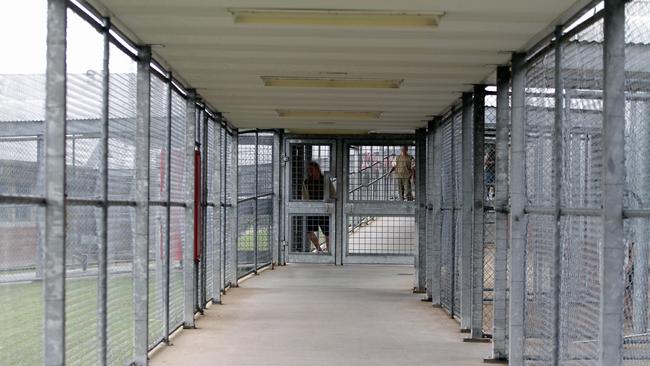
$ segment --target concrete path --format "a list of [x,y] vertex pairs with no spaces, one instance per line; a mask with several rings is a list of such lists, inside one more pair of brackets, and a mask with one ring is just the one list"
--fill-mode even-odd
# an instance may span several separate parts
[[242,282],[240,288],[232,289],[223,298],[224,304],[212,306],[197,322],[198,329],[181,331],[172,341],[174,346],[164,347],[152,356],[151,366],[172,365],[281,366],[406,365],[455,365],[459,366],[482,365],[483,358],[489,355],[491,345],[463,343],[458,325],[441,310],[432,308],[430,303],[420,301],[421,295],[412,294],[412,268],[396,266],[363,266],[290,265],[263,272],[258,276]]

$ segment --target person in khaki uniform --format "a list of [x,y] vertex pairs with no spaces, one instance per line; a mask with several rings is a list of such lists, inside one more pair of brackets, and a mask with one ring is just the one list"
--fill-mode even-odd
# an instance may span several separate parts
[[411,184],[411,180],[415,174],[415,162],[413,156],[409,155],[408,150],[408,146],[402,146],[400,155],[396,157],[393,163],[393,166],[390,172],[393,173],[397,183],[400,200],[405,200],[412,201],[413,197]]

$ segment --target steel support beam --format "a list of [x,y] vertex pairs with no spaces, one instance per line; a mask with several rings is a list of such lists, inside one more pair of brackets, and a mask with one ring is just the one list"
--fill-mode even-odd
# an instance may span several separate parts
[[524,319],[525,303],[526,241],[527,218],[524,211],[526,199],[525,192],[525,79],[525,54],[515,53],[512,57],[511,112],[511,160],[509,172],[510,184],[510,231],[511,255],[509,288],[510,292],[508,316],[509,324],[508,332],[509,336],[508,354],[510,365],[515,366],[524,366]]
[[438,128],[442,122],[442,118],[437,115],[429,125],[429,130],[431,140],[429,145],[431,149],[427,156],[432,160],[429,167],[432,171],[430,177],[430,190],[427,192],[430,198],[430,202],[431,206],[428,211],[430,218],[426,221],[431,228],[431,251],[428,257],[429,268],[431,269],[431,275],[430,289],[432,305],[437,307],[441,305],[441,266],[442,262],[441,243],[441,227],[442,223],[441,210],[441,160],[438,150],[441,145],[441,133]]
[[461,215],[462,219],[460,263],[455,264],[460,267],[460,322],[461,330],[469,330],[471,326],[472,310],[472,269],[471,265],[472,261],[473,215],[474,178],[472,149],[473,147],[473,119],[472,115],[473,109],[473,98],[472,93],[462,93],[462,135],[461,150],[462,170],[461,174],[462,184],[462,210]]
[[105,18],[105,31],[103,35],[102,96],[101,125],[101,219],[98,248],[98,286],[97,301],[98,305],[97,340],[98,345],[97,358],[97,362],[99,366],[106,365],[107,361],[108,297],[108,196],[109,192],[108,181],[109,170],[108,166],[109,146],[109,81],[110,71],[109,67],[110,53],[110,47],[108,31],[110,28],[110,20]]
[[348,154],[343,150],[347,148],[342,138],[337,138],[333,146],[335,155],[334,159],[334,163],[336,178],[336,187],[337,197],[334,206],[334,224],[329,226],[335,228],[334,232],[335,239],[334,243],[330,243],[330,249],[333,253],[335,260],[335,265],[343,265],[343,258],[347,258],[347,228],[347,224],[344,219],[348,216],[344,212],[344,207],[348,199],[347,185],[349,164],[345,158]]
[[45,262],[43,288],[44,301],[43,362],[45,366],[63,366],[65,362],[65,265],[66,219],[65,187],[66,175],[65,141],[66,115],[66,52],[67,2],[63,0],[48,0],[47,21],[46,81],[45,170],[46,185],[45,230],[44,252]]
[[416,212],[415,219],[417,227],[417,243],[415,257],[415,273],[416,275],[414,287],[414,292],[426,292],[426,286],[427,251],[426,224],[426,162],[427,158],[426,143],[426,129],[422,128],[416,130],[416,170],[415,174]]
[[507,260],[509,244],[508,232],[509,192],[508,174],[509,170],[510,120],[509,90],[510,86],[510,66],[499,66],[497,70],[497,84],[496,117],[495,174],[496,182],[495,193],[496,228],[495,237],[495,266],[493,311],[492,350],[492,360],[507,360],[507,345],[506,341],[507,335]]
[[258,234],[259,226],[258,207],[259,181],[259,132],[255,130],[255,134],[254,161],[255,168],[254,181],[255,179],[254,188],[254,210],[253,214],[254,220],[254,234],[253,239],[254,243],[254,273],[258,274],[259,259],[258,258],[259,253],[258,246]]
[[433,254],[433,210],[433,200],[436,199],[433,188],[434,182],[432,177],[433,171],[433,160],[434,158],[433,143],[435,131],[435,122],[431,121],[427,124],[426,139],[426,179],[424,192],[425,196],[424,217],[424,224],[426,232],[426,296],[424,300],[428,301],[432,301],[433,295],[433,281],[438,280],[433,278],[433,262],[432,258]]
[[281,136],[277,131],[273,136],[272,158],[273,184],[273,206],[272,229],[272,261],[273,265],[277,264],[281,264],[280,243],[282,222],[282,218],[280,212],[281,198],[282,200],[281,189],[281,156]]
[[472,137],[473,143],[473,190],[472,195],[473,213],[472,259],[471,263],[472,271],[472,297],[470,330],[472,339],[483,339],[483,316],[484,268],[484,202],[485,196],[484,175],[485,135],[484,137],[485,123],[485,85],[477,85],[474,87],[473,100],[473,133]]
[[221,223],[225,219],[222,214],[221,202],[222,186],[221,178],[222,160],[219,153],[221,151],[221,130],[220,123],[218,120],[208,122],[213,124],[213,147],[212,154],[209,160],[214,164],[208,168],[208,173],[212,175],[212,180],[211,195],[209,200],[215,204],[213,208],[213,222],[209,222],[208,226],[213,232],[213,244],[212,261],[213,269],[212,294],[212,300],[213,304],[221,304],[222,278],[222,257],[225,253],[222,248],[223,227]]
[[[551,345],[552,349],[551,354],[551,365],[558,365],[560,360],[560,351],[561,347],[560,332],[561,285],[562,277],[562,253],[561,228],[561,203],[563,168],[563,156],[562,152],[564,143],[563,128],[564,106],[564,91],[562,73],[563,47],[561,41],[556,41],[554,45],[555,66],[554,67],[554,97],[555,101],[554,116],[553,146],[552,150],[553,178],[553,186],[552,190],[553,204],[553,216],[555,220],[553,239],[553,257],[554,263],[552,277],[552,320]],[[555,40],[561,40],[563,31],[562,26],[555,27]]]
[[134,348],[134,358],[133,363],[138,366],[147,365],[148,344],[149,258],[149,193],[150,161],[149,157],[150,143],[150,98],[151,94],[150,73],[151,51],[150,47],[146,46],[141,48],[138,61],[137,72],[137,95],[135,163],[136,169],[136,176],[135,239],[133,249],[133,267],[134,277],[133,284],[134,306],[134,332],[133,336]]
[[228,233],[227,244],[230,249],[229,251],[231,255],[230,259],[233,272],[233,277],[231,280],[231,287],[238,287],[238,249],[237,245],[238,229],[238,155],[238,131],[234,129],[230,146],[230,163],[228,167],[230,171],[229,177],[230,179],[227,183],[231,193],[231,202],[227,203],[229,205],[228,216]]
[[625,0],[605,0],[604,27],[604,49],[603,60],[604,64],[603,137],[604,152],[603,157],[603,180],[604,184],[603,199],[603,234],[600,258],[600,340],[599,344],[600,366],[621,366],[623,358],[623,312],[624,283],[623,279],[625,254],[623,218],[623,205],[625,174],[624,155],[625,103]]
[[171,193],[171,151],[172,103],[172,86],[169,80],[166,84],[167,89],[166,100],[167,135],[165,161],[165,196],[166,205],[165,228],[164,263],[163,294],[163,307],[164,329],[164,343],[170,344],[169,336],[171,331],[170,326],[170,291],[171,259]]
[[185,135],[185,169],[186,173],[185,196],[185,236],[183,252],[184,296],[184,321],[183,326],[186,328],[194,328],[195,296],[196,291],[194,278],[195,274],[194,245],[195,233],[194,234],[195,186],[195,162],[196,140],[196,90],[188,90],[188,97],[186,102]]

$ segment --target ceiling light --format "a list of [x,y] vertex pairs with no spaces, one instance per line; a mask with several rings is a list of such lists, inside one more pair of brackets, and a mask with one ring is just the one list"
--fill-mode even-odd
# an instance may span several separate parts
[[280,109],[276,111],[279,117],[286,118],[314,118],[330,120],[334,119],[341,120],[375,120],[380,118],[382,112],[378,111],[343,111],[321,110],[288,110]]
[[378,89],[385,88],[394,89],[399,88],[404,80],[398,79],[389,80],[375,79],[361,79],[339,78],[304,77],[288,77],[266,76],[260,76],[265,86],[276,87],[303,87],[326,88],[374,88]]
[[445,13],[439,12],[417,12],[342,10],[314,9],[228,9],[232,14],[235,23],[244,24],[289,25],[320,26],[380,27],[416,27],[433,28],[438,26],[440,19]]

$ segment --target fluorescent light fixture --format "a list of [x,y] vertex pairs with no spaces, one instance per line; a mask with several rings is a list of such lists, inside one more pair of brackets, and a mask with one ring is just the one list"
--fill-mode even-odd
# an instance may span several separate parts
[[437,27],[444,13],[438,12],[378,11],[350,10],[320,9],[259,9],[233,8],[228,10],[232,13],[234,23],[243,24],[286,25],[309,26],[333,26],[356,27],[400,27],[433,28]]
[[292,110],[278,109],[276,111],[279,117],[286,118],[320,119],[325,120],[374,120],[379,119],[382,113],[381,111],[346,111],[324,110]]
[[301,87],[305,88],[309,87],[318,88],[360,88],[383,89],[393,89],[400,88],[403,81],[402,79],[385,80],[379,79],[366,79],[319,77],[292,77],[270,76],[260,76],[265,86],[274,87]]

